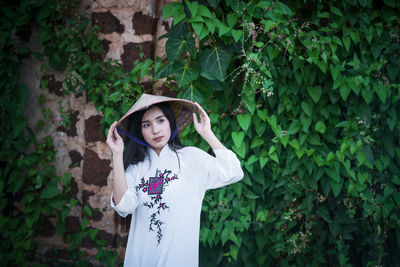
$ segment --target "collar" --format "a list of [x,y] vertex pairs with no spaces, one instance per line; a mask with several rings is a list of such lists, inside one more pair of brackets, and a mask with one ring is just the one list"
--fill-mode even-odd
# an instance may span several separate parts
[[174,152],[170,147],[168,143],[161,149],[159,156],[153,149],[149,147],[148,150],[149,157],[152,159],[160,159]]

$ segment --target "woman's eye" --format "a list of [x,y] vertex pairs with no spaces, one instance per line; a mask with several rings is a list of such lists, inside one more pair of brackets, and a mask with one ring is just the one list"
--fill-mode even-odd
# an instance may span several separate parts
[[164,119],[160,119],[159,118],[158,123],[160,123],[160,124],[164,122]]
[[146,124],[142,124],[142,127],[145,128],[149,127],[151,125],[148,123],[144,123]]

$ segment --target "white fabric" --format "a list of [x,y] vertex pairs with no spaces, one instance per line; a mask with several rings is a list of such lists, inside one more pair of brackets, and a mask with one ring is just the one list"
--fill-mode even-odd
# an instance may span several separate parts
[[[200,214],[203,200],[206,190],[225,186],[236,182],[242,179],[243,175],[239,160],[232,151],[225,149],[214,150],[216,157],[212,156],[200,149],[193,147],[185,147],[175,152],[166,145],[158,156],[151,148],[148,157],[142,162],[128,167],[125,172],[128,185],[128,189],[118,204],[114,204],[111,195],[111,206],[123,217],[133,213],[125,256],[124,267],[154,267],[198,266],[199,233],[200,225]],[[162,185],[162,194],[159,193]]]

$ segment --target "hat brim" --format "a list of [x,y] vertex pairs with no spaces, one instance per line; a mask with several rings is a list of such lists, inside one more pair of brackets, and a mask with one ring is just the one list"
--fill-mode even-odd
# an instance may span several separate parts
[[129,116],[138,111],[150,108],[151,106],[155,104],[164,102],[168,102],[175,117],[176,125],[179,126],[178,132],[181,133],[192,121],[192,112],[196,112],[197,108],[195,104],[189,100],[162,96],[158,96],[147,94],[143,94],[135,103],[121,118],[116,125],[127,130],[128,118]]

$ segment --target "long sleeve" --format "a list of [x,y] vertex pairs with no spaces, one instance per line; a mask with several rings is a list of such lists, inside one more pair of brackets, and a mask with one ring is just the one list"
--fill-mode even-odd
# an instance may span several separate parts
[[205,165],[205,176],[202,180],[202,185],[205,190],[219,188],[239,181],[244,177],[243,171],[241,167],[240,162],[234,152],[230,150],[226,149],[219,149],[214,151],[215,157],[212,156],[204,152],[207,155],[204,155]]
[[125,172],[125,176],[127,180],[128,188],[118,205],[115,205],[114,201],[113,200],[113,192],[111,195],[111,205],[117,212],[120,216],[125,217],[129,214],[132,214],[136,209],[138,205],[138,200],[137,193],[135,187],[135,183],[136,179],[134,175],[135,173],[135,169],[136,169],[134,165],[129,165]]

